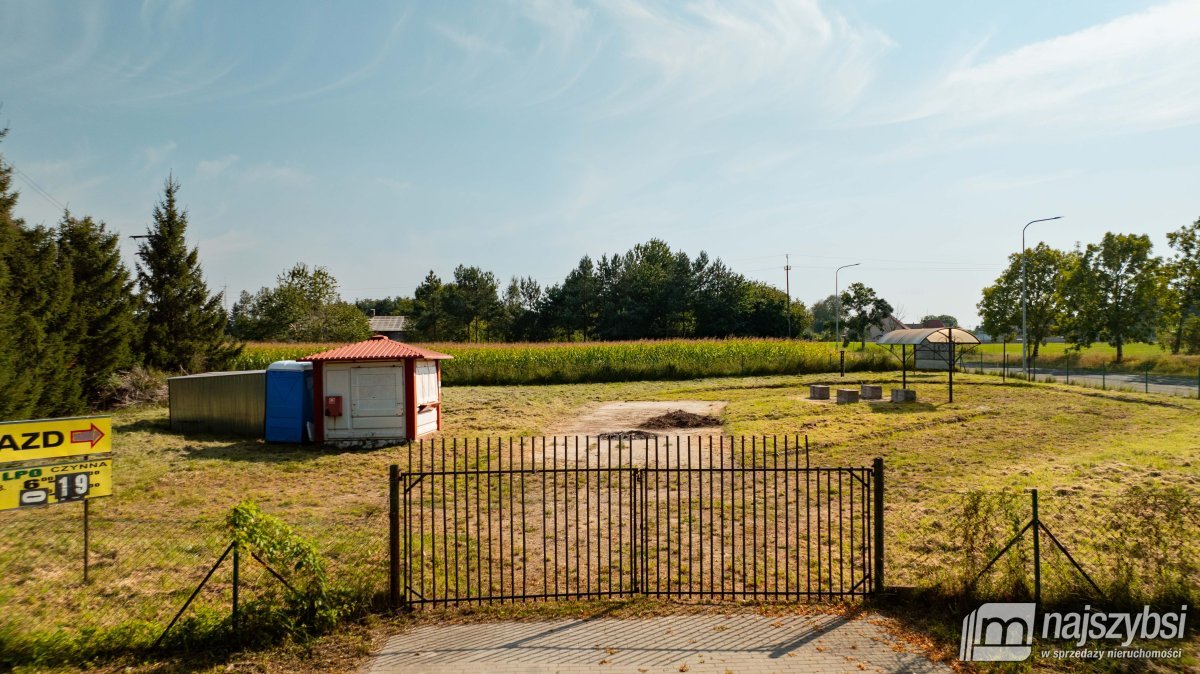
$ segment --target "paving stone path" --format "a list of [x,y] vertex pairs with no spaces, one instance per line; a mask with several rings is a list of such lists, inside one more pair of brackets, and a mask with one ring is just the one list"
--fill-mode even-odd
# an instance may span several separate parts
[[829,615],[797,616],[778,618],[741,614],[678,616],[639,619],[586,619],[421,626],[390,638],[383,650],[374,657],[366,671],[370,674],[486,672],[492,673],[543,672],[625,672],[643,674],[669,672],[767,673],[775,672],[837,673],[846,672],[902,672],[947,674],[953,670],[910,648],[878,626],[863,619],[850,619]]

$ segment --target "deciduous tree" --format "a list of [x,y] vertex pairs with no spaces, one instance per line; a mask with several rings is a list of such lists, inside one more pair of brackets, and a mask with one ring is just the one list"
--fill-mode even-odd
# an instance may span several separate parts
[[1189,322],[1200,317],[1200,218],[1193,223],[1167,235],[1169,244],[1176,252],[1176,256],[1165,266],[1168,282],[1170,306],[1163,306],[1164,311],[1170,311],[1172,336],[1170,347],[1172,353],[1179,353],[1185,342],[1184,335]]
[[848,314],[846,343],[851,335],[856,335],[860,340],[861,345],[864,349],[868,329],[873,326],[882,326],[883,322],[892,312],[892,307],[887,301],[879,297],[873,289],[859,282],[854,282],[841,295],[841,305]]
[[1071,256],[1063,282],[1062,291],[1065,310],[1064,324],[1068,338],[1081,349],[1097,341],[1104,341],[1116,348],[1116,362],[1122,362],[1124,344],[1152,339],[1158,319],[1158,294],[1161,287],[1160,260],[1152,255],[1152,245],[1148,235],[1116,234],[1106,233],[1100,244],[1088,244],[1085,249]]
[[[1031,350],[1030,357],[1037,357],[1040,348],[1058,327],[1062,314],[1061,298],[1059,286],[1067,256],[1061,251],[1040,243],[1026,251],[1026,282],[1025,295],[1027,302],[1028,346]],[[985,331],[997,338],[1004,339],[1019,335],[1022,324],[1022,254],[1016,253],[1009,256],[1009,265],[991,287],[984,288],[982,300],[977,304]]]

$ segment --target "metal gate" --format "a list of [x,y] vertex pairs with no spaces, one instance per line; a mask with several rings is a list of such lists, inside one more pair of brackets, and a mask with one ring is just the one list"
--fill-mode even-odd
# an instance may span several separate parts
[[695,599],[775,600],[860,596],[883,589],[883,463],[877,458],[871,467],[816,467],[809,465],[807,437],[615,437],[573,437],[429,442],[409,446],[408,470],[392,465],[390,477],[391,544],[390,597],[394,605],[505,602],[559,599],[598,599],[643,595]]

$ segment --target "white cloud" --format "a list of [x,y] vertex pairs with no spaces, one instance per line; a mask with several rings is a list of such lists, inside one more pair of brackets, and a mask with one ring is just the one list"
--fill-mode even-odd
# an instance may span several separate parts
[[817,0],[779,0],[767,3],[717,3],[709,0],[683,5],[660,5],[632,0],[621,0],[607,7],[621,31],[628,56],[654,68],[664,88],[676,83],[684,85],[693,99],[733,88],[763,87],[778,94],[803,88],[836,109],[854,100],[873,77],[877,60],[895,44],[879,30],[853,26],[842,16],[825,11]]
[[222,174],[234,165],[239,159],[237,155],[231,154],[218,159],[210,160],[202,160],[197,164],[196,173],[197,177],[204,179],[212,179]]
[[531,0],[521,4],[521,8],[527,18],[533,22],[547,34],[548,39],[546,43],[555,45],[561,49],[569,49],[591,21],[591,14],[588,10],[580,8],[570,0]]
[[314,177],[301,169],[293,166],[281,165],[270,162],[264,162],[247,168],[238,174],[238,178],[245,183],[264,184],[279,186],[297,187],[308,185],[315,181]]
[[148,169],[153,167],[164,161],[177,147],[176,142],[172,140],[157,146],[151,146],[143,149],[141,154],[143,162],[143,168]]
[[459,28],[436,22],[434,29],[455,46],[471,55],[486,54],[500,55],[509,53],[508,49],[502,45],[493,43],[476,34],[468,32]]
[[407,181],[390,178],[385,178],[381,177],[376,179],[376,182],[393,192],[405,192],[414,188],[413,183]]
[[1059,37],[1024,46],[987,60],[977,61],[971,56],[958,65],[930,92],[912,116],[940,116],[962,125],[1013,120],[1027,125],[1071,127],[1075,130],[1146,130],[1200,122],[1200,7],[1200,0],[1184,0],[1154,7]]

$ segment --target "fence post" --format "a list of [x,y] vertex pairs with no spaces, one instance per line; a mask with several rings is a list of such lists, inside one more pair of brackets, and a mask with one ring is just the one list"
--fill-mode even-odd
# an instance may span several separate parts
[[1035,577],[1034,600],[1035,604],[1040,605],[1041,601],[1041,579],[1040,556],[1040,534],[1041,526],[1039,517],[1038,500],[1038,491],[1035,487],[1032,491],[1032,529],[1034,534],[1033,541],[1033,547],[1035,571]]
[[1145,387],[1144,392],[1147,393],[1149,392],[1148,388],[1149,382],[1149,367],[1147,367],[1144,373],[1144,377]]
[[1200,367],[1198,367],[1197,372],[1197,398],[1200,399]]
[[840,376],[844,377],[845,373],[845,349],[839,351]]
[[389,466],[389,607],[395,609],[400,605],[400,503],[399,486],[400,478],[399,467],[396,463]]
[[232,593],[232,617],[231,622],[233,635],[236,641],[238,637],[239,607],[239,590],[240,556],[239,554],[240,546],[235,538],[233,545],[233,570]]
[[882,458],[876,457],[873,462],[874,484],[874,507],[875,511],[874,524],[874,591],[881,594],[884,589],[884,489],[884,466]]
[[1106,390],[1106,364],[1102,364],[1102,390]]

